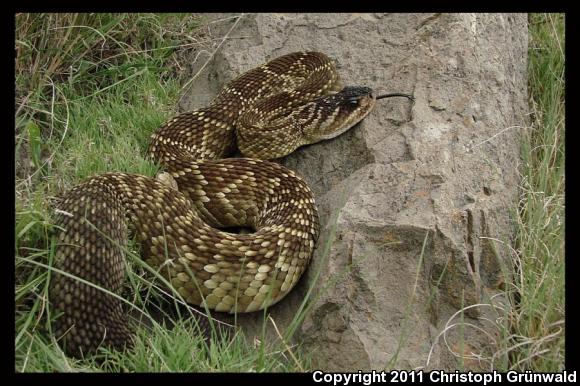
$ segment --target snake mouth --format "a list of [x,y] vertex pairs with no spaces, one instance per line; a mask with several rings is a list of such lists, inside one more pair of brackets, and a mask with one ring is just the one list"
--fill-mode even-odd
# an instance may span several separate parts
[[375,99],[372,94],[372,89],[366,88],[365,93],[352,96],[346,97],[341,107],[338,108],[336,113],[332,115],[328,125],[321,127],[317,133],[313,137],[312,143],[333,138],[339,136],[353,127],[366,117],[372,110],[375,104]]
[[334,96],[334,98],[338,99],[337,104],[339,106],[336,111],[338,113],[332,115],[331,124],[322,126],[310,142],[312,143],[337,137],[347,131],[365,118],[375,106],[377,100],[395,97],[404,97],[414,102],[413,96],[405,93],[389,93],[376,95],[370,87],[348,86]]

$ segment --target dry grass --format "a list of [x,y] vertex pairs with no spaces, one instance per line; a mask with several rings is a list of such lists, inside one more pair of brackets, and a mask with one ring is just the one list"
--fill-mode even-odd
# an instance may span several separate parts
[[565,64],[564,47],[565,41],[564,14],[532,14],[530,18],[529,80],[530,102],[533,114],[532,127],[524,133],[522,148],[523,165],[516,248],[518,252],[517,278],[514,284],[518,294],[513,298],[514,312],[511,319],[512,347],[510,354],[510,367],[517,370],[560,371],[564,369],[565,317],[565,239],[565,152],[564,148],[565,128],[565,81],[564,74]]
[[[309,308],[305,299],[296,319],[282,339],[283,347],[248,346],[246,340],[237,337],[232,343],[218,342],[206,347],[191,334],[186,324],[179,322],[170,333],[160,326],[149,334],[141,333],[135,352],[128,356],[108,352],[105,362],[69,360],[47,334],[51,327],[47,304],[47,269],[53,255],[52,226],[50,204],[53,198],[89,175],[114,170],[153,175],[157,168],[138,155],[127,158],[127,154],[142,154],[148,135],[173,113],[176,100],[187,83],[180,81],[188,66],[184,64],[187,53],[205,43],[195,32],[200,23],[196,17],[170,14],[18,14],[16,18],[16,131],[16,210],[15,239],[16,283],[15,287],[16,359],[15,370],[20,371],[289,371],[309,368],[303,359],[294,355],[287,343]],[[494,357],[498,369],[557,371],[564,368],[564,193],[565,187],[564,164],[564,15],[543,14],[530,16],[529,86],[533,118],[533,126],[524,132],[522,151],[523,163],[521,193],[518,214],[518,234],[513,256],[518,261],[516,280],[508,293],[512,309]],[[218,42],[221,37],[205,37]]]

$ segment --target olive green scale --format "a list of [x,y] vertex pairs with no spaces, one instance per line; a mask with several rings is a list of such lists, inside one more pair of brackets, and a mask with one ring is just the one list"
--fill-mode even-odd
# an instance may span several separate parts
[[[305,182],[292,171],[277,163],[264,160],[282,157],[303,144],[320,141],[310,134],[313,123],[326,121],[324,131],[330,131],[328,122],[338,120],[342,113],[350,125],[355,111],[346,111],[344,107],[329,108],[329,102],[317,110],[308,105],[312,100],[337,91],[340,86],[336,69],[329,58],[318,52],[299,52],[282,56],[245,73],[228,84],[209,106],[174,117],[152,134],[148,153],[176,182],[177,188],[145,176],[113,172],[92,177],[68,192],[57,208],[59,232],[55,266],[71,276],[54,273],[50,290],[50,302],[61,315],[56,321],[55,332],[70,355],[93,353],[100,344],[119,348],[131,342],[132,333],[120,300],[105,291],[120,295],[125,274],[124,252],[129,234],[134,234],[140,242],[142,259],[164,276],[186,301],[228,313],[256,311],[280,301],[296,284],[310,261],[319,233],[319,221],[313,194]],[[254,234],[235,234],[219,230],[235,226],[254,228]],[[246,158],[228,158],[237,147]],[[98,289],[82,281],[93,283]]]

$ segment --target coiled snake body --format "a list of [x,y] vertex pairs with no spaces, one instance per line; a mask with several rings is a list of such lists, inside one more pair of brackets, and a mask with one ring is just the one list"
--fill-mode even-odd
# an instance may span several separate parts
[[[116,294],[120,293],[125,273],[123,253],[130,229],[140,241],[143,260],[157,269],[188,302],[231,313],[255,311],[277,302],[292,289],[309,263],[319,232],[319,222],[313,194],[304,181],[293,172],[278,164],[264,160],[283,157],[300,146],[336,136],[348,129],[369,113],[377,99],[367,87],[345,87],[341,92],[336,70],[329,58],[318,52],[299,52],[285,55],[247,72],[229,83],[208,107],[182,114],[169,121],[152,135],[148,153],[176,181],[177,189],[150,177],[121,173],[109,173],[93,177],[72,189],[59,204],[57,224],[60,228],[56,253],[57,267],[69,275],[55,274],[51,283],[50,302],[62,315],[56,320],[55,334],[63,339],[66,351],[72,355],[92,352],[101,344],[120,348],[130,341],[132,334],[120,300],[85,281]],[[237,226],[254,228],[255,232],[250,234],[234,234],[219,229]],[[223,158],[232,154],[236,146],[246,158]]]

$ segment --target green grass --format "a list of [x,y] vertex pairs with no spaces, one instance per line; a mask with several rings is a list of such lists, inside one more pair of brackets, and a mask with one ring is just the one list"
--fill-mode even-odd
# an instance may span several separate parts
[[[54,252],[51,233],[54,229],[51,205],[56,197],[89,176],[108,171],[123,171],[154,176],[158,168],[143,157],[149,135],[175,112],[175,106],[184,82],[177,74],[187,58],[183,51],[192,46],[192,37],[200,22],[199,18],[184,15],[120,14],[18,14],[16,18],[16,107],[16,218],[15,231],[16,371],[295,371],[307,367],[307,360],[280,340],[279,344],[268,344],[264,338],[251,341],[238,332],[232,340],[215,337],[206,343],[194,331],[186,308],[174,306],[172,314],[164,311],[166,319],[175,326],[169,328],[149,317],[149,327],[139,327],[134,351],[124,353],[103,351],[96,357],[80,361],[65,357],[50,333],[52,316],[47,301],[48,278]],[[128,283],[129,302],[146,313],[165,301],[162,294],[168,291],[149,279],[154,275],[145,269],[129,244],[128,251],[131,268]]]
[[[516,239],[514,245],[507,245],[504,241],[492,239],[491,247],[509,251],[515,263],[513,267],[502,266],[503,277],[514,277],[513,283],[507,283],[505,292],[493,298],[484,298],[480,304],[467,305],[451,317],[434,341],[438,341],[452,328],[459,328],[459,352],[453,352],[462,368],[467,362],[481,366],[483,370],[554,372],[565,370],[565,263],[564,259],[565,179],[565,153],[564,148],[565,126],[564,112],[565,83],[564,72],[565,66],[564,47],[565,41],[564,14],[530,14],[529,21],[528,88],[532,122],[522,131],[521,146],[521,178],[518,207],[513,209],[513,217],[516,222]],[[488,328],[488,338],[492,352],[473,352],[462,348],[470,343],[464,340],[462,329],[479,329],[462,319],[464,312],[473,307],[490,309],[485,323]]]
[[512,344],[513,349],[510,353],[511,367],[518,370],[557,371],[564,369],[565,319],[565,266],[564,262],[565,176],[565,152],[564,148],[565,126],[565,82],[564,73],[565,65],[564,46],[565,42],[564,15],[550,14],[532,14],[530,18],[529,79],[530,104],[532,109],[532,126],[524,132],[522,146],[522,179],[516,247],[518,254],[518,273],[514,283],[520,298],[514,301],[516,307],[511,319]]
[[[190,309],[174,304],[163,293],[168,291],[140,261],[134,245],[128,245],[130,271],[126,294],[128,302],[147,312],[164,303],[163,313],[174,326],[170,328],[147,316],[150,327],[139,327],[134,351],[125,353],[102,351],[98,357],[80,361],[65,357],[50,333],[52,315],[47,300],[47,285],[54,252],[52,203],[56,197],[89,176],[107,171],[124,171],[153,176],[158,169],[143,157],[149,135],[175,112],[176,101],[188,79],[180,77],[189,49],[197,43],[192,37],[202,21],[194,16],[167,14],[18,14],[16,18],[16,110],[15,337],[15,370],[24,372],[53,371],[295,371],[311,369],[308,355],[288,343],[316,299],[311,288],[294,320],[277,343],[266,343],[264,336],[250,339],[239,332],[232,340],[217,338],[204,342],[195,332],[189,317]],[[501,332],[502,340],[498,343],[496,368],[503,369],[558,371],[564,367],[564,53],[563,15],[530,15],[529,86],[533,125],[523,134],[521,198],[517,209],[518,231],[514,254],[518,263],[515,282],[507,291],[512,307],[509,313],[500,315],[509,322]],[[349,269],[327,282],[323,292],[341,278]],[[403,329],[399,345],[404,345],[408,331]],[[327,258],[333,236],[323,247]],[[396,354],[387,367],[396,366]],[[264,317],[264,328],[272,322]]]

